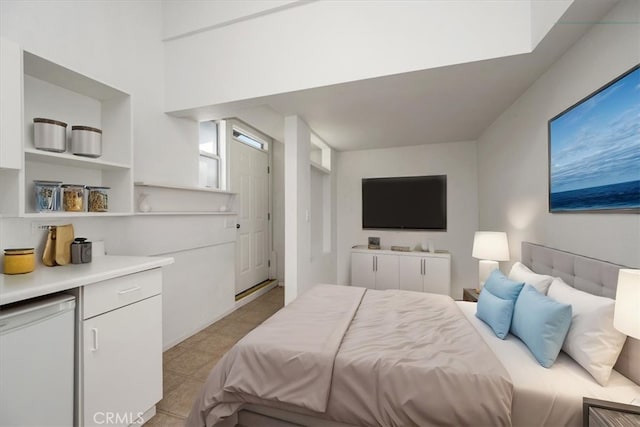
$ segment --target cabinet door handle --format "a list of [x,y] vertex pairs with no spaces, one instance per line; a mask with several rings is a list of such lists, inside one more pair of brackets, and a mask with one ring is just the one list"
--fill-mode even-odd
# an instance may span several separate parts
[[378,267],[377,256],[375,256],[375,269],[376,273],[378,271]]
[[92,328],[93,344],[93,349],[92,347],[91,351],[94,352],[98,350],[98,329],[96,328]]
[[426,275],[426,259],[423,259],[423,275],[427,276]]
[[375,256],[372,256],[372,271],[376,272],[375,271]]
[[118,292],[119,295],[121,295],[136,291],[140,290],[142,288],[139,286],[134,286],[134,287],[127,289],[119,291]]

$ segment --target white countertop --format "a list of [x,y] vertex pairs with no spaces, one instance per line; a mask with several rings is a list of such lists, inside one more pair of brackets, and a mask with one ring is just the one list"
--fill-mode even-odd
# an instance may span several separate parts
[[63,266],[49,267],[37,265],[35,270],[29,274],[10,275],[0,274],[0,305],[12,303],[53,293],[67,290],[114,278],[172,264],[175,260],[170,257],[108,256],[95,256],[90,264],[71,264]]

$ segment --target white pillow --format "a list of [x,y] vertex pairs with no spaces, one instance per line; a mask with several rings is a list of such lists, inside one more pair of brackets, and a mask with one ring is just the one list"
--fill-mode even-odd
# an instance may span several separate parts
[[553,277],[547,275],[543,275],[535,273],[522,263],[516,262],[512,267],[508,277],[512,280],[518,282],[524,282],[534,287],[539,292],[546,296],[550,285],[552,283]]
[[559,278],[554,278],[547,295],[559,302],[572,304],[572,321],[563,345],[562,350],[570,356],[594,377],[597,382],[603,386],[607,385],[612,369],[615,364],[627,337],[613,327],[613,321],[615,300],[609,298],[592,295],[571,287]]

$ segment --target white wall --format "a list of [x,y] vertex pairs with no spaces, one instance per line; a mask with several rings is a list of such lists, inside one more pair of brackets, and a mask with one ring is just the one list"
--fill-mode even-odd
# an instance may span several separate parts
[[[164,114],[164,86],[162,28],[162,4],[156,1],[115,2],[111,1],[65,2],[44,1],[40,2],[0,1],[0,35],[20,44],[24,49],[64,66],[132,94],[134,149],[134,180],[190,185],[197,185],[198,159],[198,127],[195,121],[173,118]],[[233,308],[233,263],[226,257],[233,245],[220,221],[179,215],[170,217],[90,218],[37,220],[0,218],[0,247],[36,247],[41,255],[44,232],[31,233],[31,223],[58,224],[73,223],[77,236],[86,237],[93,241],[104,240],[107,251],[113,254],[156,255],[162,246],[162,253],[176,256],[176,263],[168,268],[164,281],[163,313],[165,318],[164,337],[165,347],[205,326]],[[215,264],[216,272],[207,274],[202,268],[203,256],[226,261]],[[183,306],[184,298],[201,301],[188,307]],[[179,236],[167,236],[166,229],[179,231]]]
[[[337,284],[337,174],[335,170],[328,174],[311,167],[311,180],[310,199],[311,210],[310,225],[311,229],[310,272],[310,279],[314,284],[319,283]],[[335,164],[335,151],[331,149],[331,164]]]
[[507,231],[513,260],[520,260],[520,242],[530,241],[629,266],[640,267],[640,217],[636,214],[549,214],[547,202],[548,169],[547,142],[547,121],[565,109],[640,62],[640,27],[637,23],[640,15],[640,3],[634,0],[620,2],[603,20],[604,24],[596,25],[568,51],[483,133],[478,142],[479,197],[479,222],[482,229]]
[[285,165],[285,255],[286,259],[285,270],[285,304],[291,302],[311,286],[310,281],[310,228],[309,224],[310,214],[310,162],[309,158],[310,130],[304,121],[299,116],[287,116],[285,120],[285,139],[284,143]]
[[139,181],[158,181],[178,184],[197,185],[197,125],[194,121],[174,118],[164,114],[164,97],[162,89],[164,85],[164,57],[162,37],[162,5],[159,1],[129,2],[93,1],[87,2],[64,2],[48,1],[40,2],[3,0],[0,4],[0,35],[18,43],[25,49],[59,64],[132,94],[134,122],[134,139],[135,179]]
[[228,25],[239,20],[253,18],[280,8],[291,6],[298,2],[294,0],[245,0],[241,1],[227,0],[204,1],[163,0],[163,14],[164,18],[163,37],[172,38],[200,30],[223,25]]
[[[336,172],[322,176],[310,165],[310,149],[311,132],[307,124],[298,116],[287,116],[285,120],[284,162],[285,196],[284,204],[285,214],[285,303],[287,304],[317,283],[336,283],[336,245],[332,242],[325,250],[322,242],[314,240],[314,236],[324,238],[325,232],[334,243],[337,230],[336,197]],[[321,215],[313,210],[322,210]]]
[[285,265],[285,226],[284,222],[285,210],[285,192],[284,169],[284,146],[281,142],[273,140],[272,149],[272,186],[273,190],[272,195],[273,207],[272,205],[273,243],[273,248],[277,255],[277,259],[276,278],[280,283],[284,283]]
[[[426,238],[434,242],[436,249],[447,249],[452,255],[452,280],[451,295],[455,298],[462,298],[462,287],[469,287],[477,282],[477,261],[471,258],[473,235],[477,231],[478,217],[476,151],[476,142],[468,141],[395,148],[342,152],[337,155],[338,213],[337,279],[339,284],[350,284],[350,250],[353,245],[366,244],[368,236],[380,236],[382,246],[400,245],[415,247]],[[383,231],[362,229],[361,179],[370,177],[413,176],[447,174],[447,232]]]
[[[166,110],[173,111],[240,100],[381,76],[530,52],[533,25],[539,23],[548,25],[548,14],[537,13],[543,18],[532,21],[530,1],[465,1],[369,1],[364,8],[362,1],[317,1],[285,9],[256,18],[166,41],[165,59],[166,81]],[[183,32],[186,24],[182,16],[176,18]],[[166,16],[165,28],[172,26],[173,16]],[[191,28],[198,30],[202,23],[195,19]],[[550,13],[559,15],[561,9],[554,8]]]

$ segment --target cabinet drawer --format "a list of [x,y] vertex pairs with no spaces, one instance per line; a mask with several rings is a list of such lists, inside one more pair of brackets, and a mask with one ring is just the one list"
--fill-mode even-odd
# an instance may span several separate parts
[[83,287],[83,319],[87,319],[94,316],[135,302],[161,293],[162,289],[162,277],[161,268],[151,270],[104,281]]

